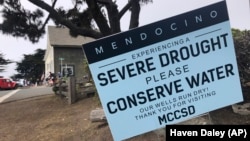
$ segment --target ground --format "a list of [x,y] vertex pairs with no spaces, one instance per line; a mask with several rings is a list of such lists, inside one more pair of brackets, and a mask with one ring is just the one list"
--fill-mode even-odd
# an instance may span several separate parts
[[[69,105],[65,99],[55,95],[44,96],[7,103],[0,104],[0,141],[71,141],[113,141],[112,136],[108,126],[105,122],[91,122],[89,118],[91,110],[98,108],[100,106],[96,97],[86,97],[73,104]],[[203,116],[189,120],[179,124],[250,124],[250,115],[241,115],[234,113],[231,106],[229,106],[224,108],[213,111]],[[163,132],[159,130],[137,136],[127,140],[128,141],[165,141]]]

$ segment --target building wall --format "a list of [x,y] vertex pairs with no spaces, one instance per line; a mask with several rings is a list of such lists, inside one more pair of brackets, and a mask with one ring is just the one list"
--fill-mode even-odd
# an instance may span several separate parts
[[44,62],[45,60],[45,76],[48,76],[49,72],[54,72],[55,71],[54,68],[54,54],[53,47],[49,46],[48,46],[46,52],[46,56]]
[[[62,73],[63,72],[61,68],[61,65],[64,69],[67,68],[73,68],[73,76],[75,76],[77,78],[81,78],[83,77],[85,73],[84,72],[84,65],[83,61],[85,57],[81,47],[54,47],[54,73],[58,73],[58,72]],[[62,61],[58,58],[63,58],[63,60]]]

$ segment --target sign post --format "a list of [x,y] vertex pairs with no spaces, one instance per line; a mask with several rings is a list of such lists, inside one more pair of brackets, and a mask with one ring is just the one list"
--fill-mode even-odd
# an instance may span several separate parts
[[225,0],[207,6],[138,28],[83,45],[92,75],[113,136],[114,140],[123,140],[137,135],[164,127],[170,124],[175,124],[214,110],[243,101],[238,69],[227,9]]

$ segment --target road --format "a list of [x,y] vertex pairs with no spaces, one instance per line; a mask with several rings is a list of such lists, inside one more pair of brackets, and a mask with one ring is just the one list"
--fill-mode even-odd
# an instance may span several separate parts
[[15,90],[1,90],[0,93],[0,103],[10,102],[12,101],[24,99],[34,97],[45,95],[49,95],[54,94],[52,90],[52,87],[41,86],[37,86],[35,87],[19,88]]

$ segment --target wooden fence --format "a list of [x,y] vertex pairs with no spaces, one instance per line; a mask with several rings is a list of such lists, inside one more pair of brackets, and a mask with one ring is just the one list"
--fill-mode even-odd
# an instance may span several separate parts
[[[55,84],[53,89],[54,89],[55,94],[63,96],[67,98],[68,104],[72,104],[76,102],[77,100],[88,97],[93,96],[96,92],[95,86],[90,82],[86,79],[84,79],[76,80],[75,77],[70,77],[65,80],[63,79],[59,79],[56,84]],[[93,122],[107,122],[106,119],[106,117],[102,108],[100,109],[96,109],[91,111],[90,116],[90,120]]]
[[91,96],[95,94],[96,90],[95,91],[95,86],[90,82],[86,79],[80,79],[78,80],[74,77],[69,77],[65,79],[58,79],[54,86],[53,87],[53,91],[54,91],[56,95],[58,95],[66,97],[69,104],[73,104],[74,103],[78,100],[82,98]]

